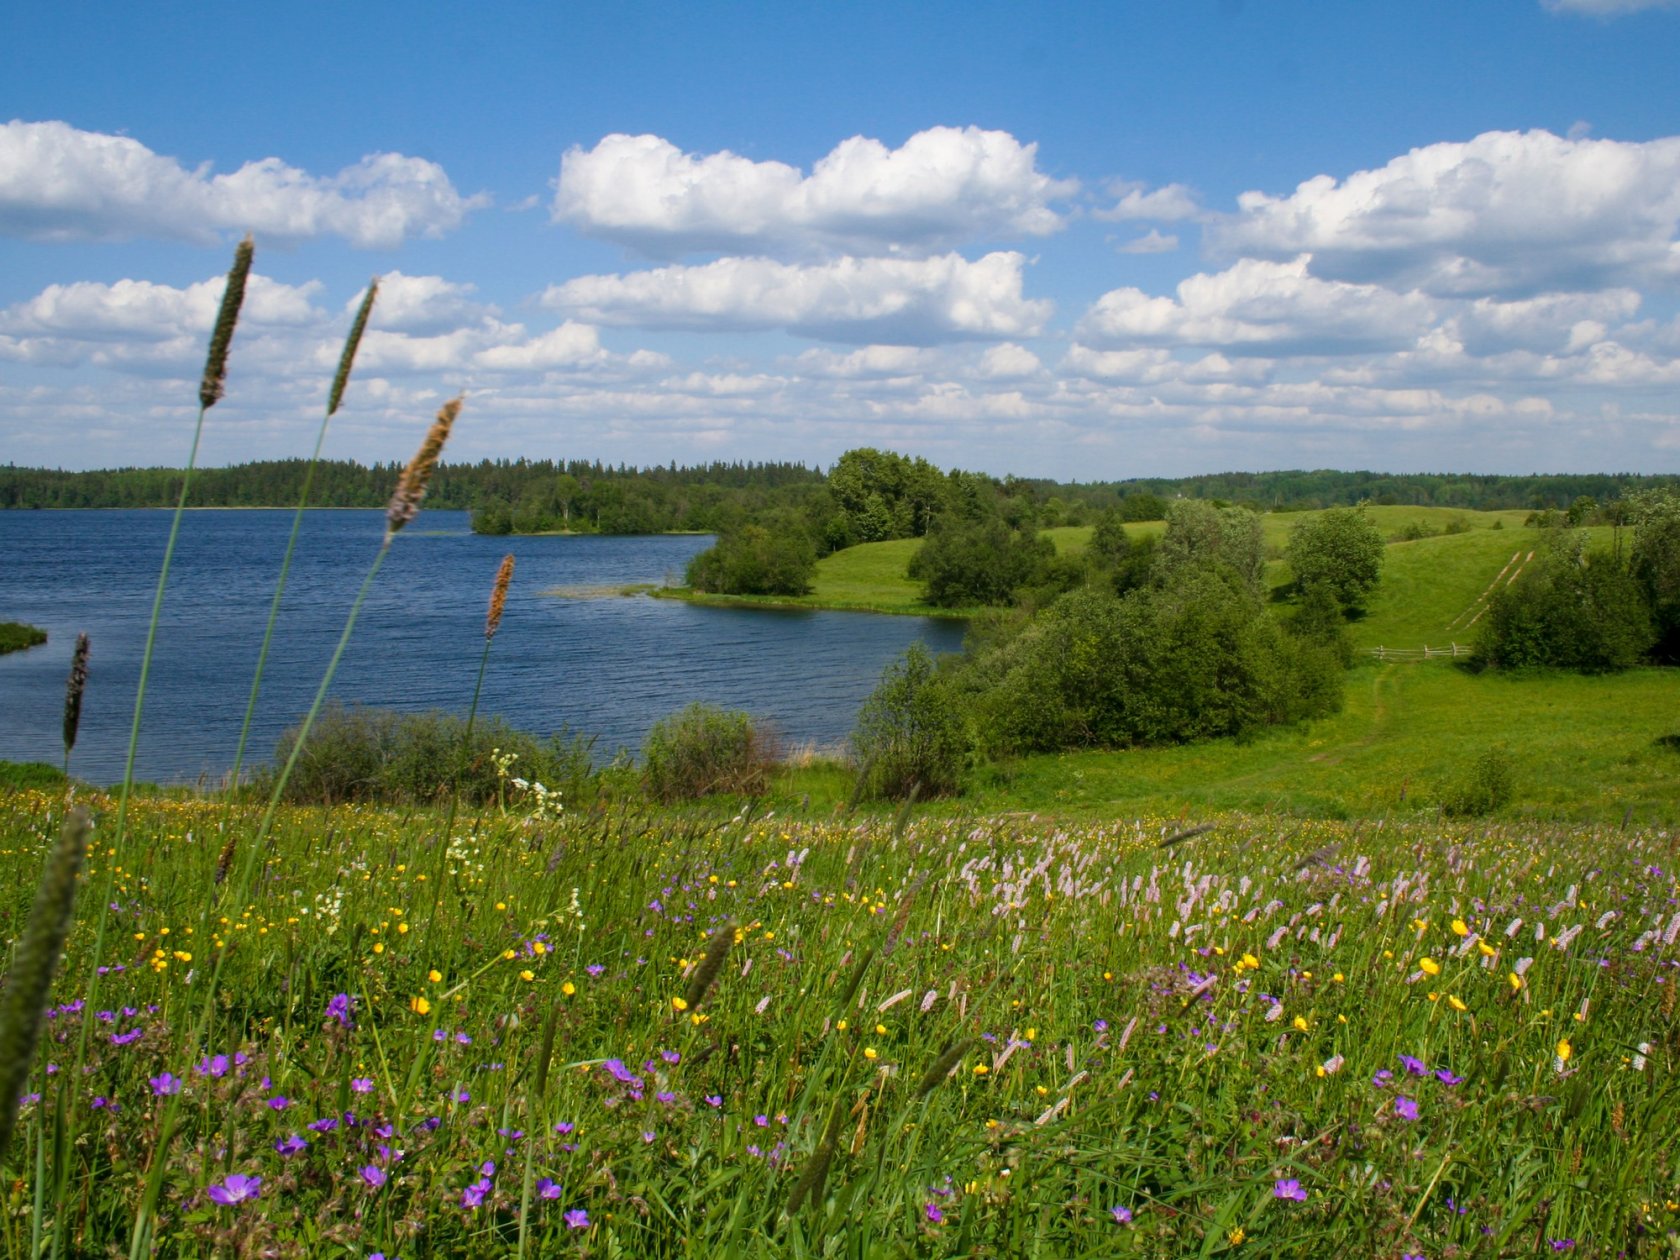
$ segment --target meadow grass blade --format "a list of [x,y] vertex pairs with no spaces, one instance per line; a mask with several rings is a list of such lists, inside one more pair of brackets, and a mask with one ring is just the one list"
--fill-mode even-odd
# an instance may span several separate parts
[[[254,241],[248,233],[236,248],[212,334],[199,392],[199,406],[193,437],[158,576],[141,662],[111,848],[120,852],[124,846],[144,704],[164,596],[200,445],[206,411],[223,397],[228,356],[254,257]],[[106,860],[93,946],[94,967],[86,1000],[91,1008],[97,1001],[109,909],[117,862]],[[87,1057],[90,1026],[84,1022],[78,1044],[74,1079],[80,1079]],[[58,1252],[62,1235],[56,1225],[52,1248]]]
[[307,464],[284,555],[273,595],[228,783],[230,792],[238,788],[244,755],[276,623],[301,527],[330,421],[340,406],[354,361],[378,293],[379,277],[374,277],[370,282],[351,326],[332,382],[325,414],[319,427],[313,451]]

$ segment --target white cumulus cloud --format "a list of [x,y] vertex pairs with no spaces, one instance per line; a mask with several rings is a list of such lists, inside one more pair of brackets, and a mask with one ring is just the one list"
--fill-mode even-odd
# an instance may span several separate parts
[[1219,273],[1193,275],[1177,285],[1177,298],[1150,296],[1132,286],[1113,290],[1101,296],[1080,321],[1078,332],[1083,339],[1106,344],[1201,345],[1219,347],[1231,353],[1294,354],[1299,355],[1360,353],[1409,345],[1431,324],[1435,311],[1431,300],[1418,293],[1399,293],[1378,286],[1317,279],[1309,273],[1306,257],[1284,263],[1248,258]]
[[485,197],[462,197],[436,162],[397,154],[372,154],[332,176],[316,176],[273,157],[252,161],[227,174],[213,174],[207,165],[190,169],[128,137],[79,130],[62,121],[28,122],[15,120],[0,126],[0,234],[47,241],[122,240],[145,236],[210,242],[226,231],[253,231],[260,237],[293,239],[336,235],[361,248],[395,248],[413,236],[436,237],[459,226],[470,211],[488,203]]
[[1063,218],[1050,204],[1077,191],[1076,181],[1053,179],[1036,168],[1036,144],[1022,144],[1007,132],[937,126],[915,134],[896,150],[863,135],[842,141],[807,174],[783,162],[753,160],[728,151],[696,156],[655,135],[607,135],[592,149],[572,148],[563,157],[552,216],[590,235],[620,241],[655,257],[670,258],[698,250],[780,255],[838,251],[854,254],[930,254],[964,242],[1006,235],[1046,235],[1062,227]]
[[1052,303],[1023,297],[1023,255],[997,251],[972,262],[952,253],[925,259],[844,258],[813,265],[796,265],[763,258],[725,258],[704,265],[667,267],[621,275],[585,275],[547,289],[541,304],[592,323],[650,328],[726,331],[780,328],[798,334],[844,342],[919,345],[970,339],[987,340],[1036,335],[1051,313]]
[[1203,212],[1194,192],[1184,184],[1174,183],[1153,189],[1142,183],[1120,181],[1110,186],[1111,195],[1117,197],[1114,206],[1093,212],[1097,219],[1115,221],[1140,220],[1175,221],[1197,217]]
[[1287,197],[1245,192],[1235,217],[1211,229],[1215,248],[1251,256],[1288,259],[1309,252],[1314,276],[1467,297],[1597,289],[1611,284],[1680,283],[1680,136],[1641,142],[1562,138],[1545,131],[1484,133],[1464,143],[1442,143],[1412,150],[1379,169],[1359,171],[1339,181],[1325,174],[1306,181]]

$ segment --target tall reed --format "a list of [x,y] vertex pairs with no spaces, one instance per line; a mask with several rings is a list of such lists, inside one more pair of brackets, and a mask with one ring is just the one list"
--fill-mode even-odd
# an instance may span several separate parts
[[287,544],[272,600],[228,784],[230,790],[237,789],[249,733],[257,703],[266,662],[301,526],[329,424],[339,407],[378,292],[380,278],[374,277],[370,282],[349,330],[329,392],[327,405],[305,473]]
[[507,597],[515,565],[515,557],[510,553],[503,557],[493,581],[484,630],[484,643],[474,689],[463,734],[460,754],[456,769],[456,781],[452,782],[448,810],[438,848],[438,863],[433,872],[431,909],[428,918],[428,930],[435,919],[442,886],[441,872],[446,861],[458,809],[460,792],[458,780],[472,749],[472,735],[490,648],[504,615]]
[[64,750],[63,769],[68,779],[70,755],[78,736],[83,698],[87,680],[87,665],[90,645],[87,633],[80,633],[73,651],[71,665],[67,681],[62,728]]
[[[236,248],[213,330],[199,389],[199,406],[191,445],[157,581],[141,663],[115,823],[104,866],[86,998],[87,1009],[97,1008],[105,942],[117,866],[115,854],[121,849],[125,836],[145,696],[167,581],[190,488],[206,413],[224,395],[228,358],[254,257],[254,241],[248,233]],[[87,1060],[92,1021],[84,1021],[78,1041],[75,1070],[69,1080],[80,1081]],[[55,1224],[53,1251],[58,1254],[62,1236],[60,1226]],[[62,1165],[57,1169],[58,1187],[62,1192],[66,1170]],[[73,1113],[80,1101],[71,1090],[68,1104]]]
[[[405,467],[387,508],[387,529],[347,616],[346,622],[288,757],[276,779],[260,823],[244,849],[231,905],[238,906],[247,902],[263,849],[270,835],[286,785],[322,707],[367,596],[397,533],[417,516],[429,481],[464,401],[459,396],[443,405],[415,455]],[[161,1135],[150,1174],[130,1232],[130,1259],[136,1260],[150,1251],[157,1204],[167,1163],[165,1156],[180,1107],[180,1094],[171,1095],[158,1129]],[[207,1045],[217,1010],[217,988],[234,941],[212,952],[193,1044],[201,1049]],[[233,861],[235,845],[225,846],[218,864],[225,872]],[[223,1123],[233,1123],[231,1112],[222,1117]],[[203,913],[211,913],[207,902]]]

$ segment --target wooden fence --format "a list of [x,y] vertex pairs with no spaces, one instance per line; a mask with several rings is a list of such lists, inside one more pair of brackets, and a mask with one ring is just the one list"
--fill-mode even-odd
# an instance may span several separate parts
[[1380,646],[1368,649],[1368,653],[1380,661],[1406,662],[1442,658],[1452,658],[1469,655],[1473,649],[1468,645],[1459,644],[1455,642],[1445,646],[1425,646],[1421,648],[1394,648]]

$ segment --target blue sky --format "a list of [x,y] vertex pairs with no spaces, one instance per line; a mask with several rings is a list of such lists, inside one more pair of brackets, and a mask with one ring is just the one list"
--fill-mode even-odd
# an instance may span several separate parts
[[1187,0],[1173,4],[387,4],[36,5],[8,14],[8,73],[0,82],[0,461],[78,468],[182,461],[205,340],[234,240],[255,232],[258,274],[234,348],[227,396],[205,427],[205,463],[306,454],[349,316],[369,275],[386,277],[371,331],[326,452],[362,459],[403,459],[442,398],[468,394],[451,457],[571,457],[635,463],[784,458],[825,465],[849,447],[875,444],[962,468],[1082,480],[1304,466],[1419,471],[1680,470],[1680,9],[1675,0],[1511,0],[1393,5]]

